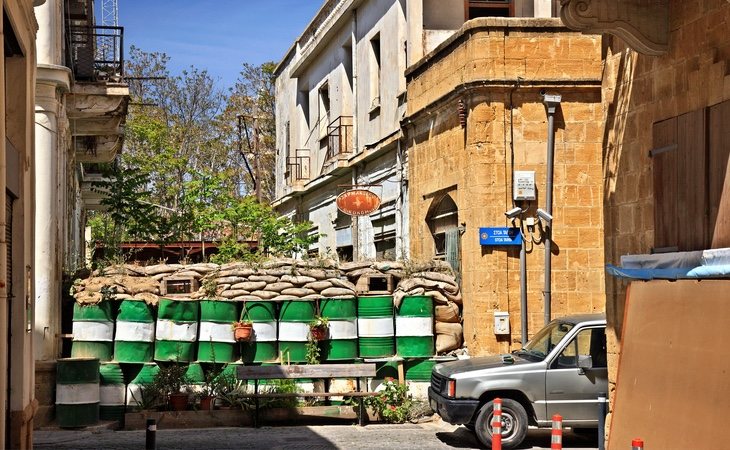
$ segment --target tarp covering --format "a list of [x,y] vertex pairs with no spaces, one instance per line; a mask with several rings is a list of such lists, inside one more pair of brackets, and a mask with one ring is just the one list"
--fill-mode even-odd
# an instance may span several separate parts
[[621,257],[621,267],[608,264],[606,268],[608,274],[620,278],[634,280],[643,280],[664,279],[668,280],[689,279],[724,278],[730,277],[730,248],[723,248],[700,251],[645,255],[625,255]]

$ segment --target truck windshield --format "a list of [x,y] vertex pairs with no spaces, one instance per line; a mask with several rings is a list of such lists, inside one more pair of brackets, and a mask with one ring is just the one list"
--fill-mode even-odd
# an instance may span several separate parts
[[552,350],[575,325],[562,322],[552,322],[537,333],[526,345],[522,350],[518,351],[518,353],[541,360],[543,360]]

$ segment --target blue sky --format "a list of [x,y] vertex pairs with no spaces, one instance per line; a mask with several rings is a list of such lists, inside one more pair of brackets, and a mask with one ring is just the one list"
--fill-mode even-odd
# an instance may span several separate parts
[[125,48],[133,45],[149,52],[164,52],[171,57],[169,68],[175,74],[192,65],[200,69],[207,69],[213,77],[219,79],[221,87],[228,87],[234,84],[243,61],[257,65],[270,60],[278,63],[321,6],[324,0],[118,0],[119,16],[119,25],[124,27]]

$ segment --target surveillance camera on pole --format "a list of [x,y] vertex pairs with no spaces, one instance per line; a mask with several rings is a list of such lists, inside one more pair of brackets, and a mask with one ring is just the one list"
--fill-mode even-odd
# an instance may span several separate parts
[[540,219],[545,222],[548,226],[552,225],[553,216],[547,212],[542,209],[538,208],[537,210],[537,214]]
[[509,210],[504,213],[507,218],[512,219],[516,218],[517,217],[523,212],[521,208],[517,207],[514,208]]

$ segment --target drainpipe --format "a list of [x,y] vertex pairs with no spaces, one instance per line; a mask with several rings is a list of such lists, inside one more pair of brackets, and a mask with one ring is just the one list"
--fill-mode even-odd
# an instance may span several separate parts
[[353,141],[352,145],[354,154],[357,154],[359,149],[358,144],[358,76],[358,57],[357,46],[358,20],[357,9],[353,9],[353,18],[351,42],[352,54],[352,87],[353,103],[352,107],[353,115]]
[[526,243],[523,236],[520,252],[520,291],[521,319],[521,343],[523,348],[527,344],[528,328],[528,320],[527,281],[526,256]]
[[538,210],[538,213],[545,223],[545,266],[544,305],[544,322],[547,326],[551,319],[551,255],[552,233],[552,207],[554,152],[554,118],[557,108],[561,101],[561,95],[546,94],[542,91],[543,100],[548,114],[547,170],[546,189],[546,195],[545,218]]

